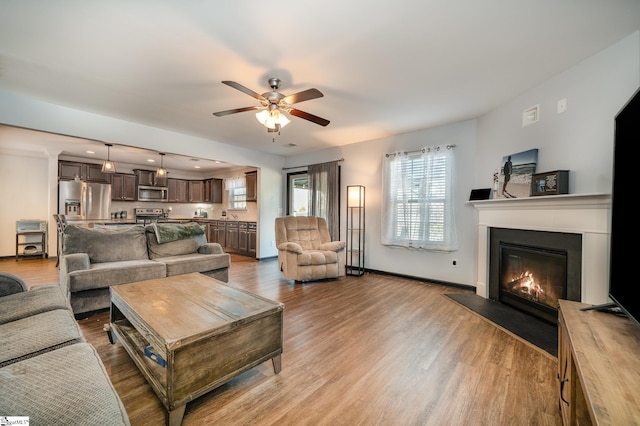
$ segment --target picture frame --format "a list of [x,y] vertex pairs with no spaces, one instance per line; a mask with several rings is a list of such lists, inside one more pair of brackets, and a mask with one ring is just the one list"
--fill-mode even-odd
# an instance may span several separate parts
[[498,198],[525,198],[531,196],[531,185],[532,177],[536,170],[538,154],[538,148],[503,156],[501,164],[499,178],[498,193],[497,191]]
[[558,170],[547,172],[534,174],[532,178],[531,187],[531,195],[536,196],[555,195],[568,194],[568,190],[569,170]]

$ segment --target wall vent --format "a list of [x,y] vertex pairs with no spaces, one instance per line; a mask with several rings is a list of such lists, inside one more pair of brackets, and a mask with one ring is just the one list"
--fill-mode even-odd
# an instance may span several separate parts
[[526,127],[539,121],[540,104],[533,106],[522,111],[522,127]]

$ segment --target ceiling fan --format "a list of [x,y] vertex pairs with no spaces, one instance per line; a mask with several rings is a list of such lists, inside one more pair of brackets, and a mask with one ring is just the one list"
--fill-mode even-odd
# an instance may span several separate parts
[[305,90],[291,95],[285,96],[277,91],[280,85],[281,80],[277,78],[271,78],[267,81],[272,90],[261,95],[234,81],[222,81],[222,83],[241,91],[260,101],[260,105],[215,112],[214,115],[220,117],[236,113],[248,111],[259,111],[256,115],[257,120],[266,127],[268,132],[279,132],[281,128],[287,125],[290,121],[283,112],[312,122],[322,126],[326,126],[331,122],[325,119],[292,107],[293,104],[322,97],[324,96],[320,91],[314,88]]

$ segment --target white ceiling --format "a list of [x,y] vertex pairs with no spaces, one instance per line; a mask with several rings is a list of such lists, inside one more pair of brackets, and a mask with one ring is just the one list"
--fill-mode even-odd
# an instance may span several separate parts
[[[479,116],[640,29],[640,1],[636,0],[355,0],[276,0],[269,2],[248,1],[156,0],[109,1],[63,0],[0,0],[0,91],[19,94],[78,109],[188,134],[219,142],[287,156],[423,129]],[[332,121],[326,128],[296,117],[274,140],[256,120],[252,111],[216,118],[212,112],[257,105],[259,101],[220,82],[231,79],[258,93],[268,92],[268,78],[281,78],[280,92],[286,95],[316,87],[325,97],[294,105],[301,110]]]

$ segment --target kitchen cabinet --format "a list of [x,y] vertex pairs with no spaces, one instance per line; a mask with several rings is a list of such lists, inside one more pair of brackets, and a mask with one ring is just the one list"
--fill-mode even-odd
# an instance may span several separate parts
[[168,189],[168,201],[171,202],[181,203],[185,203],[189,202],[188,195],[188,181],[183,179],[173,179],[169,178],[167,183]]
[[138,185],[145,186],[155,186],[164,187],[168,186],[168,181],[167,177],[157,177],[155,171],[139,169],[134,170],[138,178]]
[[110,183],[111,173],[102,173],[102,164],[85,164],[85,181],[89,182]]
[[204,202],[207,202],[221,204],[222,202],[222,198],[223,180],[221,179],[213,178],[211,179],[204,180]]
[[137,194],[136,175],[120,173],[114,173],[111,178],[111,199],[114,201],[135,201],[137,198]]
[[231,253],[238,253],[239,249],[239,226],[238,222],[232,221],[234,222],[228,221],[230,222],[225,222],[225,251]]
[[255,258],[256,254],[256,234],[257,226],[256,222],[239,222],[238,228],[238,254]]
[[245,173],[246,185],[246,201],[257,201],[257,171],[254,171]]
[[214,221],[213,225],[214,227],[215,242],[219,243],[224,249],[226,245],[225,236],[226,238],[225,223],[224,221]]
[[190,180],[192,181],[188,181],[188,198],[189,202],[204,202],[204,185],[203,181],[196,181]]
[[102,166],[101,164],[64,161],[58,161],[58,178],[61,180],[75,180],[76,178],[87,182],[91,182],[110,183],[110,174],[102,172]]

